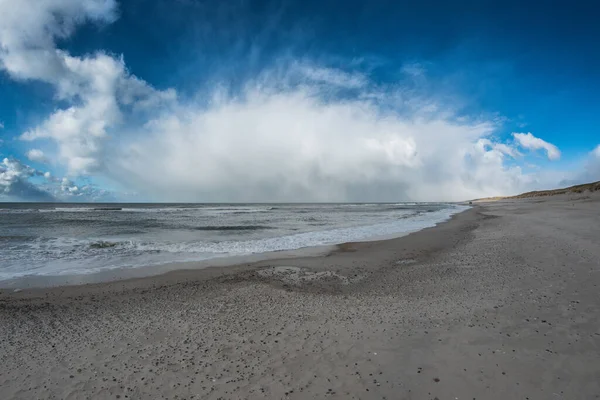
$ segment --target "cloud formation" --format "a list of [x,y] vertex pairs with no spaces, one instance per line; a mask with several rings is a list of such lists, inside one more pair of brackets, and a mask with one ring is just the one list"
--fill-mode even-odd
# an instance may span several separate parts
[[316,83],[320,83],[337,87],[352,89],[364,88],[368,83],[365,77],[361,74],[356,73],[352,74],[331,68],[320,67],[316,67],[312,65],[303,65],[301,66],[292,66],[291,71],[297,70],[306,78],[310,81]]
[[54,197],[49,193],[39,188],[28,180],[35,176],[44,176],[34,169],[13,159],[4,158],[0,166],[0,194],[5,197],[15,200],[36,201],[53,201]]
[[560,150],[554,145],[534,136],[532,133],[513,133],[513,136],[518,144],[522,147],[526,149],[533,150],[545,150],[549,160],[558,160],[561,155]]
[[582,168],[567,176],[561,181],[559,186],[568,186],[593,182],[600,181],[600,144],[587,154],[582,163]]
[[[24,0],[18,3],[0,0],[0,67],[16,80],[37,80],[52,85],[61,104],[68,104],[20,136],[24,141],[48,140],[57,146],[57,155],[34,148],[26,155],[35,162],[50,157],[66,166],[70,176],[100,175],[141,193],[151,200],[176,201],[341,201],[458,200],[493,195],[516,193],[546,183],[505,162],[522,155],[514,146],[493,139],[499,124],[493,119],[459,117],[452,109],[432,98],[395,86],[379,87],[367,75],[323,66],[308,61],[284,63],[268,68],[237,91],[207,85],[201,101],[180,101],[175,90],[158,90],[129,72],[123,58],[101,52],[76,57],[56,47],[57,40],[69,37],[80,23],[113,23],[118,11],[114,0]],[[92,186],[77,186],[71,179],[47,177],[55,197],[105,195]],[[528,133],[514,133],[514,139],[522,149],[545,150],[550,160],[561,157],[557,147]],[[5,193],[15,193],[15,179],[25,186],[33,175],[16,175],[12,166],[10,178],[6,178]],[[425,71],[416,63],[404,72],[422,77]]]
[[112,0],[25,0],[17,2],[0,0],[2,15],[0,22],[0,66],[12,77],[18,80],[37,80],[53,85],[58,99],[71,103],[70,107],[57,110],[40,125],[22,134],[23,140],[50,139],[57,144],[59,151],[58,158],[66,164],[71,174],[93,173],[102,170],[104,143],[108,137],[108,131],[122,121],[124,108],[131,107],[137,110],[156,105],[163,101],[171,101],[175,95],[173,91],[160,92],[155,90],[144,82],[129,74],[123,60],[101,52],[83,57],[74,57],[56,47],[55,40],[68,37],[77,26],[85,22],[106,23],[114,21],[116,14],[116,3]]
[[0,199],[15,201],[78,201],[115,201],[114,196],[109,191],[102,189],[90,184],[78,185],[68,178],[59,178],[55,177],[48,171],[44,172],[36,169],[14,158],[4,158],[0,164]]
[[[525,185],[528,180],[517,168],[506,168],[503,163],[505,153],[488,145],[493,143],[487,138],[494,130],[494,124],[487,121],[456,122],[451,115],[423,113],[416,110],[418,104],[412,103],[400,111],[382,111],[375,102],[361,99],[331,101],[318,89],[307,85],[284,90],[261,86],[248,86],[243,95],[236,98],[215,98],[208,107],[187,105],[147,123],[143,129],[144,135],[134,135],[135,139],[121,146],[123,152],[112,165],[114,175],[119,173],[131,184],[156,198],[166,195],[185,200],[232,201],[243,199],[247,201],[326,201],[345,200],[364,201],[408,199],[428,200],[463,199],[490,192],[513,191]],[[401,104],[401,99],[391,96],[388,100]]]
[[38,149],[30,149],[26,154],[27,158],[31,161],[44,163],[47,162],[47,159],[42,151]]
[[598,145],[589,155],[585,163],[584,171],[578,178],[578,183],[582,183],[600,180],[600,145]]

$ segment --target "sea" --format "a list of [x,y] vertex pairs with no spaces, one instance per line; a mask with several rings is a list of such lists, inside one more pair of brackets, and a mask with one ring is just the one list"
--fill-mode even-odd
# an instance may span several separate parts
[[320,246],[400,236],[436,225],[468,207],[455,204],[439,203],[309,204],[130,204],[0,203],[0,281],[31,276],[44,276],[89,274],[117,268],[140,268],[170,263],[198,261]]

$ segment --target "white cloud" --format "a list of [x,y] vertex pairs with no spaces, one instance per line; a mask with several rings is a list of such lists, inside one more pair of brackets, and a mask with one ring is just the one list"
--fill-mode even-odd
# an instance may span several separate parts
[[61,188],[62,192],[64,192],[68,194],[75,194],[80,191],[79,190],[78,186],[73,183],[73,182],[66,177],[62,179],[61,184]]
[[308,64],[296,67],[302,75],[310,81],[316,82],[343,88],[354,89],[360,88],[367,85],[367,80],[362,74],[354,73],[354,74],[331,68],[318,67]]
[[[486,121],[456,121],[450,113],[419,113],[419,103],[410,104],[410,109],[382,111],[374,102],[362,100],[324,100],[317,92],[304,86],[280,91],[250,84],[243,94],[234,98],[216,97],[209,107],[191,105],[181,106],[171,113],[151,121],[143,129],[144,134],[132,135],[136,138],[121,144],[122,151],[110,165],[112,176],[158,199],[179,199],[189,201],[290,201],[381,200],[408,199],[427,200],[450,199],[457,200],[489,194],[512,193],[525,186],[529,178],[521,174],[519,169],[505,167],[501,150],[486,147],[480,140],[489,136],[495,128],[494,124]],[[388,100],[396,104],[398,99],[390,95]]]
[[512,158],[516,158],[522,156],[522,154],[515,148],[504,143],[492,143],[494,144],[490,144],[493,148],[499,152]]
[[590,151],[582,161],[582,166],[578,169],[568,174],[560,182],[559,186],[563,187],[572,185],[588,183],[600,181],[600,144]]
[[39,188],[34,184],[29,181],[31,177],[43,175],[34,169],[14,159],[4,158],[0,164],[0,198],[5,197],[16,200],[43,201],[50,201],[54,199],[52,195],[45,191]]
[[46,162],[47,160],[42,150],[36,149],[30,149],[26,154],[27,158],[31,161],[38,162]]
[[137,111],[175,99],[173,91],[157,91],[144,82],[129,74],[123,60],[100,52],[82,57],[74,57],[55,47],[55,39],[68,37],[78,25],[87,21],[100,22],[112,22],[116,14],[116,4],[114,0],[23,0],[18,2],[0,0],[0,65],[12,78],[25,80],[34,79],[54,85],[59,99],[71,102],[73,106],[58,110],[39,126],[24,133],[21,139],[28,140],[46,138],[54,140],[58,146],[60,160],[64,162],[72,174],[95,172],[102,169],[104,142],[108,139],[109,131],[121,122],[123,107],[130,107]]
[[5,126],[3,122],[1,120],[0,123],[0,131],[2,128],[3,130]]
[[401,71],[406,74],[413,77],[414,78],[424,77],[425,73],[425,68],[422,64],[417,62],[412,62],[414,63],[407,63],[402,66]]
[[[23,201],[101,201],[114,200],[114,196],[108,191],[100,189],[90,184],[78,185],[67,178],[54,178],[50,172],[43,172],[35,169],[14,158],[4,158],[0,163],[0,200]],[[38,182],[41,178],[42,183]]]
[[[17,2],[10,0],[0,0],[0,8],[2,15],[0,22],[0,62],[5,70],[14,77],[20,79],[35,79],[53,83],[60,83],[64,91],[71,85],[67,82],[61,82],[62,78],[69,72],[69,67],[64,59],[64,54],[55,48],[55,39],[61,39],[70,36],[78,24],[88,21],[99,22],[113,22],[116,16],[116,4],[114,0],[21,0]],[[76,85],[80,82],[73,82],[72,85]]]
[[584,172],[578,176],[578,183],[586,183],[591,182],[600,181],[600,145],[599,145],[591,152],[590,152],[584,166]]
[[541,149],[545,150],[547,155],[548,159],[552,160],[556,160],[560,158],[561,154],[559,149],[554,145],[534,136],[530,133],[513,133],[512,135],[520,146],[526,149],[533,150],[537,150]]

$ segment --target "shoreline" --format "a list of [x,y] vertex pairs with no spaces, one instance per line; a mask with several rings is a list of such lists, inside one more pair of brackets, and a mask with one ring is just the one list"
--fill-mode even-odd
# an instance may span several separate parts
[[600,396],[600,298],[597,293],[600,286],[600,196],[483,203],[446,222],[397,239],[346,244],[328,255],[244,264],[234,267],[174,271],[164,275],[106,283],[38,289],[0,295],[0,362],[7,366],[0,374],[0,392],[3,398],[100,398],[305,399],[492,399],[588,399]]
[[[237,271],[264,267],[269,263],[288,263],[293,265],[295,261],[310,258],[328,257],[348,247],[360,247],[365,244],[398,240],[420,232],[436,228],[441,225],[451,222],[460,215],[473,210],[477,206],[471,206],[470,208],[454,213],[447,219],[437,223],[433,226],[414,231],[405,232],[394,235],[381,236],[362,241],[325,245],[236,256],[221,257],[198,261],[178,262],[138,267],[120,267],[92,273],[80,274],[46,275],[32,275],[0,281],[0,296],[40,289],[125,282],[139,280],[154,278],[160,280],[162,276],[184,271],[189,271],[190,278],[197,271],[198,278],[203,279],[205,275],[211,277],[219,274],[211,269],[224,269],[223,274],[228,274],[227,268]],[[212,270],[206,273],[198,272],[204,270]]]

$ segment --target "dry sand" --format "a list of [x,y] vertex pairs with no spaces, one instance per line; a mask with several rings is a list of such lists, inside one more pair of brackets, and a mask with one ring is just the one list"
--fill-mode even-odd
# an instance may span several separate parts
[[0,293],[0,398],[214,399],[311,399],[315,398],[370,399],[600,399],[600,197],[579,196],[498,202],[480,205],[439,226],[394,240],[346,245],[328,256],[299,258],[204,270],[178,271],[155,277],[92,285]]

